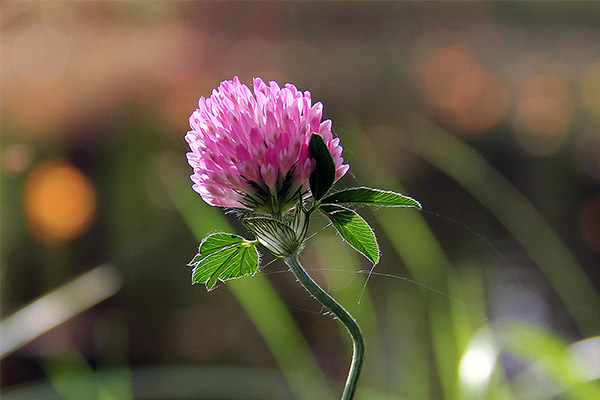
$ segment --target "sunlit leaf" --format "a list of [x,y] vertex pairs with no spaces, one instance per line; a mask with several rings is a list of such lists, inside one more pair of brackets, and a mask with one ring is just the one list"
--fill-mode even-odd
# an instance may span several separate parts
[[258,269],[259,259],[259,255],[255,245],[240,236],[226,233],[214,233],[205,238],[200,244],[198,253],[188,265],[193,267],[192,274],[192,283],[205,283],[208,290],[213,289],[219,280],[223,281],[236,278],[255,274]]
[[379,260],[379,247],[374,232],[365,220],[355,212],[349,209],[336,205],[329,204],[320,206],[320,209],[331,221],[334,226],[343,238],[354,248],[376,265]]
[[415,207],[421,209],[421,204],[413,198],[395,192],[365,187],[360,187],[342,190],[327,197],[321,200],[324,203],[338,204],[342,203],[351,204],[360,204],[375,205],[389,207]]
[[335,164],[330,152],[322,137],[317,134],[312,134],[309,146],[310,156],[316,160],[316,166],[309,178],[310,189],[314,199],[317,200],[321,199],[333,185],[335,178]]

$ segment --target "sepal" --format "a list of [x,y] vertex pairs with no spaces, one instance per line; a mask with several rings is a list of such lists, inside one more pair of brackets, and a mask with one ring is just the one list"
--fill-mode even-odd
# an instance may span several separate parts
[[265,217],[253,217],[243,219],[242,222],[256,237],[261,246],[270,253],[276,257],[283,258],[296,252],[301,247],[302,243],[294,230],[289,226],[278,220]]
[[294,232],[296,239],[299,243],[303,242],[306,236],[308,230],[309,222],[309,216],[300,202],[296,207],[288,223],[288,225]]

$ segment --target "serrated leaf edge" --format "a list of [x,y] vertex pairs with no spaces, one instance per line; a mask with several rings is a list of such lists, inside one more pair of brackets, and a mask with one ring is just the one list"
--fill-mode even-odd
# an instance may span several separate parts
[[[220,251],[224,251],[236,246],[243,246],[249,249],[253,248],[257,255],[257,268],[254,272],[233,277],[224,280],[217,277],[217,280],[223,282],[236,279],[247,277],[252,277],[256,275],[260,270],[260,265],[262,260],[262,256],[260,252],[256,250],[256,246],[249,241],[244,238],[244,242],[237,243],[233,245],[223,248],[216,252],[211,253],[207,256],[202,259],[202,261],[211,255],[214,255]],[[199,266],[200,261],[196,264],[192,270],[192,285],[200,284],[204,284],[207,288],[207,293],[217,288],[218,286],[213,286],[210,288],[208,288],[207,284],[214,274],[205,282],[198,281],[194,281],[193,278],[195,271]],[[232,257],[237,253],[233,253],[222,265],[228,261]],[[221,265],[217,270],[217,271],[221,269]]]
[[362,251],[357,248],[347,240],[344,237],[339,231],[331,219],[328,215],[330,213],[320,208],[319,209],[322,213],[326,215],[342,239],[346,243],[361,254],[371,262],[374,266],[378,264],[380,260],[381,256],[381,252],[377,238],[374,231],[365,219],[361,216],[356,211],[338,204],[324,204],[321,206],[333,206],[341,208],[345,211],[349,211],[355,214],[364,221],[369,228],[373,234],[375,241],[377,245],[377,257],[375,261],[374,261],[366,254]]
[[[322,204],[330,204],[334,205],[347,204],[358,204],[368,206],[388,207],[393,208],[416,208],[422,211],[422,206],[419,201],[409,196],[405,195],[401,193],[390,190],[386,190],[363,186],[357,187],[349,188],[337,191],[329,195],[321,200]],[[384,193],[388,193],[401,196],[415,202],[417,205],[393,205],[373,203],[366,202],[360,201],[348,201],[332,202],[327,199],[333,198],[336,194],[348,191],[355,190],[358,189],[365,189],[377,191]]]
[[[227,250],[231,248],[245,243],[245,244],[252,245],[252,242],[239,235],[225,232],[213,232],[202,239],[198,246],[198,252],[187,265],[187,266],[191,267],[195,267],[201,262],[209,256],[218,252]],[[211,237],[218,234],[222,234],[239,237],[243,241],[236,243],[232,244],[228,246],[225,246],[207,254],[198,260],[194,261],[200,254],[201,249],[203,244]]]

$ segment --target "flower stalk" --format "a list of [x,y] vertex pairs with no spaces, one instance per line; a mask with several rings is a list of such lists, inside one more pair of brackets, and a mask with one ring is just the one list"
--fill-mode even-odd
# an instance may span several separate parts
[[301,284],[312,296],[335,315],[344,325],[348,331],[352,339],[353,345],[353,354],[350,368],[342,396],[342,400],[349,400],[353,398],[361,370],[364,358],[364,339],[360,328],[356,321],[351,314],[323,289],[318,285],[306,271],[298,259],[298,254],[294,253],[284,258],[285,262]]

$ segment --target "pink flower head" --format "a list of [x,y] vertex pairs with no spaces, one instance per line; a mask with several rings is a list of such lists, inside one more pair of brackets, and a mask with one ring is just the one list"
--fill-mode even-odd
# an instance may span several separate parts
[[315,160],[311,159],[308,145],[312,134],[317,132],[322,136],[330,151],[336,167],[336,180],[343,176],[350,167],[343,163],[342,150],[338,138],[333,138],[330,120],[322,121],[322,103],[312,104],[310,91],[301,92],[289,82],[282,89],[273,80],[268,85],[259,78],[253,79],[254,93],[235,76],[233,80],[223,81],[208,98],[200,97],[198,108],[190,116],[190,128],[185,137],[192,151],[187,154],[188,161],[194,172],[191,176],[194,190],[200,194],[206,203],[215,206],[250,209],[269,214],[285,212],[290,206],[309,191],[308,179],[315,166]]

